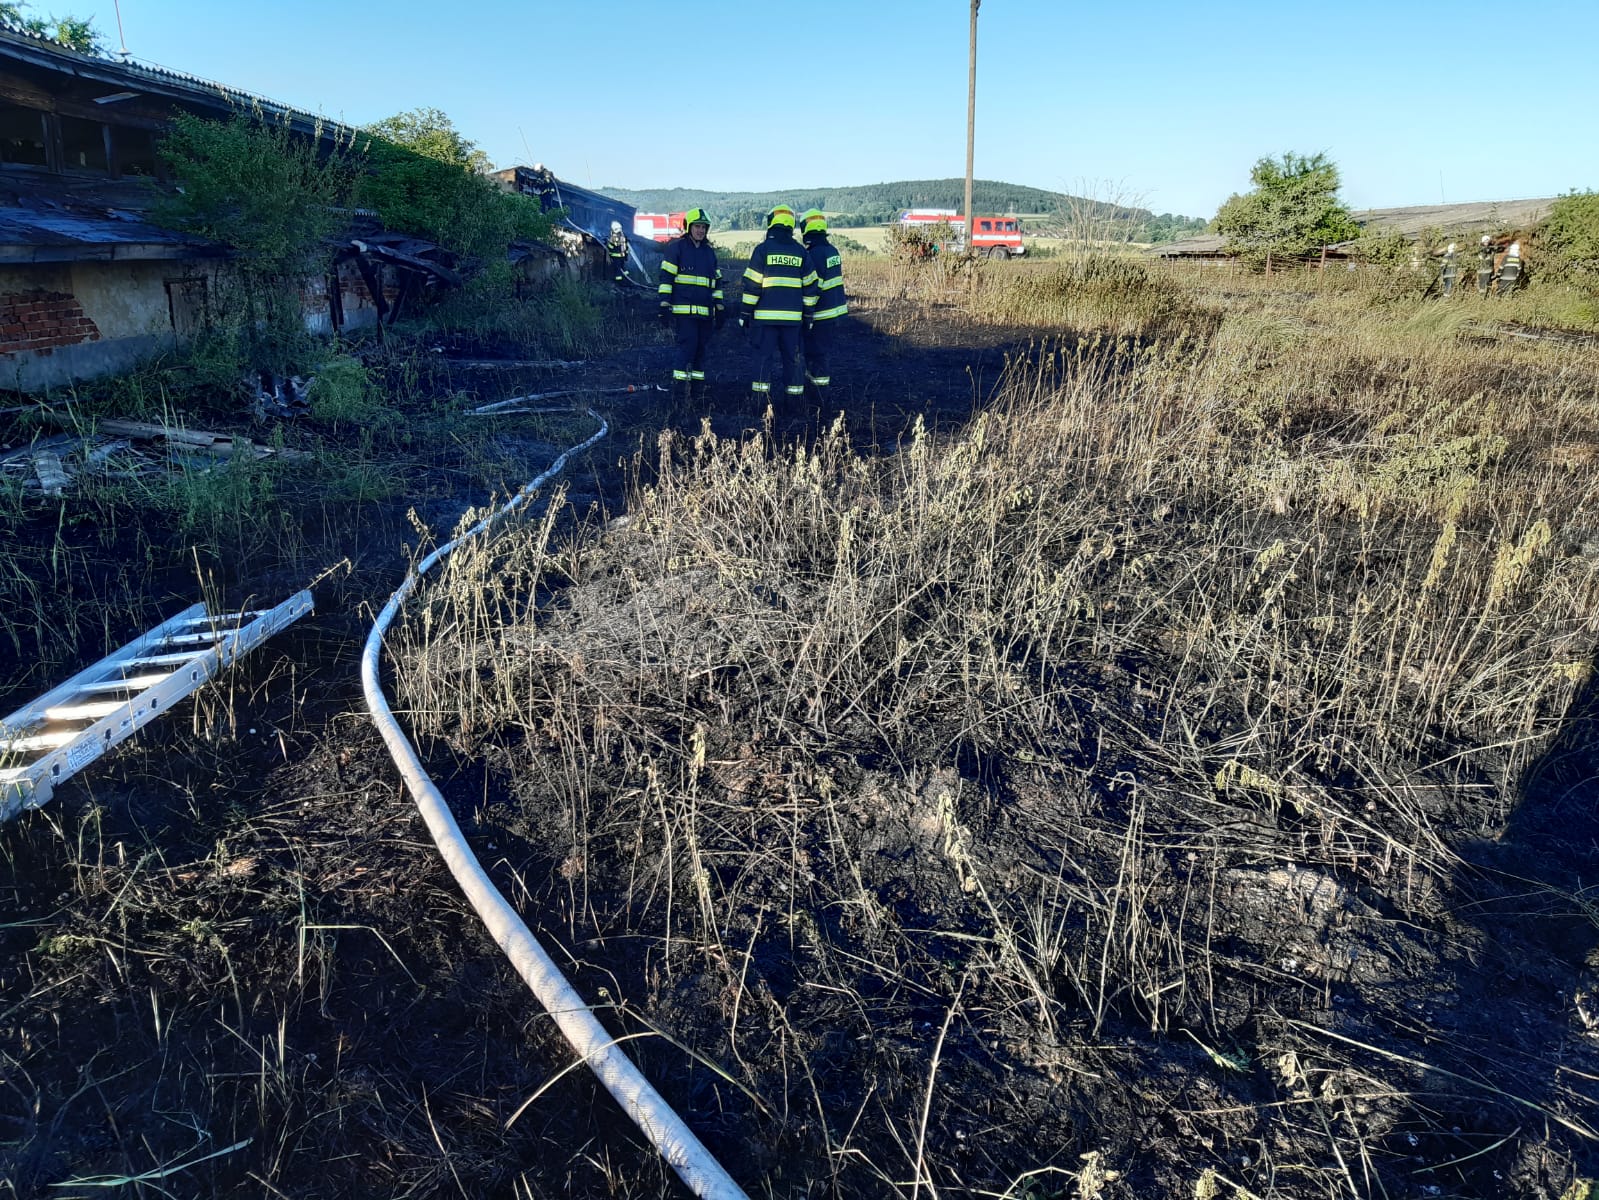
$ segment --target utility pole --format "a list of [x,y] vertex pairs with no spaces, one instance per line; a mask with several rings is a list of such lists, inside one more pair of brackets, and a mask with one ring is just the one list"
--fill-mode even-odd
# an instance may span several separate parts
[[977,48],[977,23],[981,0],[972,0],[970,16],[968,109],[968,119],[964,199],[965,231],[965,252],[968,257],[974,254],[973,243],[974,218],[973,213],[973,183],[975,128],[975,111]]

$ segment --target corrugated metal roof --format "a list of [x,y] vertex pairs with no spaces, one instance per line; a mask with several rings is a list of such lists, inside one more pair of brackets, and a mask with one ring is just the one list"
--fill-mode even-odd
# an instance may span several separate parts
[[136,216],[118,211],[86,212],[56,207],[17,206],[0,208],[0,262],[45,262],[223,257],[230,252],[224,247],[153,225]]
[[88,73],[107,80],[130,84],[155,83],[164,91],[188,93],[196,98],[214,102],[219,100],[230,106],[256,107],[282,115],[304,124],[319,125],[342,136],[354,136],[358,131],[353,127],[257,94],[161,66],[111,58],[75,50],[54,39],[33,34],[11,22],[0,20],[0,50],[9,43],[14,49],[38,52],[63,61],[57,65],[81,74]]

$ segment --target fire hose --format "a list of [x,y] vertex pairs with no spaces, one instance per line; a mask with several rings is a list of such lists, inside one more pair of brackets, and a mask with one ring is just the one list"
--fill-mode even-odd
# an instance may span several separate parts
[[361,675],[367,707],[447,866],[490,934],[572,1046],[680,1178],[697,1196],[710,1200],[749,1200],[744,1192],[618,1046],[511,905],[496,888],[466,840],[449,807],[399,725],[382,690],[379,675],[383,637],[405,601],[426,573],[465,541],[483,533],[528,504],[537,490],[563,470],[569,459],[593,446],[609,433],[609,424],[592,409],[585,410],[601,427],[585,441],[564,451],[551,466],[492,513],[424,558],[394,592],[374,622],[362,654]]

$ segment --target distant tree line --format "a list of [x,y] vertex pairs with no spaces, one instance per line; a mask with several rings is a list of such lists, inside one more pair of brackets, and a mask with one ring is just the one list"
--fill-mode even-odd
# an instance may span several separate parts
[[[888,224],[907,208],[945,208],[959,210],[963,205],[964,179],[952,178],[936,180],[903,181],[825,189],[796,189],[786,192],[716,192],[682,188],[656,189],[600,188],[604,193],[643,211],[670,212],[703,207],[723,230],[757,230],[763,227],[765,215],[774,204],[786,203],[798,212],[814,207],[828,213],[831,224],[843,228]],[[1084,204],[1100,204],[1049,190],[990,180],[974,180],[973,207],[980,213],[1055,214]],[[1168,241],[1205,228],[1205,220],[1166,213],[1157,216],[1145,209],[1116,210],[1138,231],[1138,241]]]

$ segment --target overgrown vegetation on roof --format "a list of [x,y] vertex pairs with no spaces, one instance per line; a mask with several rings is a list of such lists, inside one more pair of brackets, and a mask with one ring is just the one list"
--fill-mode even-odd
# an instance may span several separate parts
[[102,37],[91,18],[51,15],[47,17],[26,14],[26,10],[32,7],[26,0],[15,2],[0,2],[0,23],[7,23],[32,36],[54,41],[68,49],[88,54],[103,54],[105,47]]
[[360,143],[365,166],[356,191],[361,205],[376,210],[387,228],[427,238],[463,257],[486,285],[496,285],[509,277],[505,249],[514,239],[539,240],[550,236],[552,221],[531,198],[505,191],[482,173],[489,159],[455,128],[449,117],[437,109],[425,108],[394,115],[368,128],[369,137]]

